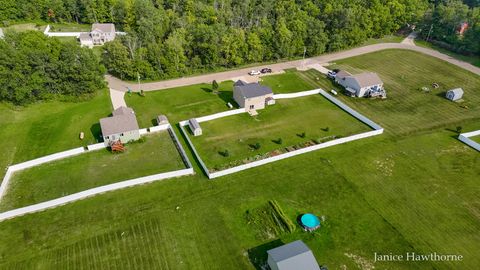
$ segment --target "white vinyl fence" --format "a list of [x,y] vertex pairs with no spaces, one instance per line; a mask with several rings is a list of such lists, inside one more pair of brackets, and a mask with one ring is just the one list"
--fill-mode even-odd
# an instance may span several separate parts
[[376,130],[354,135],[347,137],[337,139],[316,145],[307,147],[289,152],[285,153],[275,156],[252,162],[234,167],[220,171],[211,173],[208,173],[208,177],[211,179],[230,174],[234,173],[266,164],[291,157],[325,148],[336,145],[373,136],[379,135],[383,133],[383,129],[379,130]]
[[210,121],[216,119],[234,115],[244,113],[246,113],[246,111],[244,108],[240,108],[240,109],[231,110],[219,113],[201,117],[196,118],[197,122],[201,123],[202,122]]
[[[273,95],[274,99],[282,99],[295,98],[318,94],[320,94],[346,112],[375,130],[371,131],[342,138],[336,139],[323,143],[288,152],[275,156],[256,161],[215,172],[210,172],[197,151],[184,128],[188,124],[187,120],[179,122],[180,128],[198,161],[209,179],[211,179],[241,171],[291,157],[328,147],[348,142],[382,134],[384,130],[381,126],[372,121],[321,89],[316,89],[295,93],[281,94]],[[241,113],[245,112],[244,108],[236,110],[228,111],[207,116],[196,118],[198,122],[203,122]]]
[[87,148],[90,152],[91,151],[98,150],[107,148],[108,147],[104,144],[106,143],[100,142],[102,143],[92,144],[94,145],[88,145]]
[[[164,125],[152,127],[144,130],[144,134],[156,132],[167,129],[173,141],[187,168],[185,169],[157,174],[138,178],[90,189],[63,197],[48,201],[8,211],[0,214],[0,221],[29,213],[40,211],[62,205],[109,191],[160,180],[194,174],[194,170],[190,161],[170,124],[164,124]],[[106,148],[105,143],[96,143],[98,144],[89,145],[85,148],[81,147],[53,154],[25,162],[13,165],[8,168],[0,186],[0,201],[3,196],[8,186],[10,180],[13,173],[24,169],[36,166],[49,162],[81,154],[87,152]]]
[[383,129],[382,127],[374,122],[368,118],[359,113],[348,106],[328,93],[321,89],[320,89],[319,93],[333,103],[354,117],[373,128],[373,129],[378,130]]
[[279,99],[285,99],[301,97],[318,94],[320,93],[320,89],[314,89],[316,90],[312,90],[306,91],[293,93],[283,94],[277,94],[272,97],[276,100]]
[[166,130],[170,128],[171,128],[170,124],[162,124],[164,125],[154,126],[153,126],[148,129],[150,133],[158,132],[161,131]]
[[188,168],[180,170],[157,174],[138,178],[98,187],[90,189],[55,199],[48,201],[0,213],[0,221],[31,213],[42,211],[46,209],[52,208],[90,197],[107,192],[133,186],[152,182],[175,177],[179,177],[194,174],[193,168]]
[[459,135],[458,139],[478,151],[480,151],[480,144],[469,138],[475,136],[480,136],[480,130],[475,131],[466,133],[463,133]]

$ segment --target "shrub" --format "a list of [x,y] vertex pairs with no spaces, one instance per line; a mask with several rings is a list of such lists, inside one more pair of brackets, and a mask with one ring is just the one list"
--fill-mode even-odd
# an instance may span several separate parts
[[216,80],[213,80],[212,84],[212,88],[214,91],[218,89],[219,87],[219,86]]
[[456,132],[459,133],[461,133],[463,128],[461,126],[457,126],[456,128]]
[[296,134],[301,138],[305,138],[306,136],[306,132],[303,132],[299,134]]
[[258,143],[253,144],[253,148],[256,150],[259,150],[261,147],[260,143],[256,142]]
[[225,151],[220,151],[219,154],[224,157],[229,157],[229,151],[227,150],[223,150]]
[[274,143],[279,144],[279,145],[283,143],[283,142],[282,138],[278,138],[277,140],[273,140]]

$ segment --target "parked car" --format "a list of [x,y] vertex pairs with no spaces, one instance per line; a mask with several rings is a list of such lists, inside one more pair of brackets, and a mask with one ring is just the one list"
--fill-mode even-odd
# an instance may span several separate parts
[[248,73],[248,74],[252,76],[256,75],[260,75],[261,73],[262,72],[255,70],[253,70]]
[[260,72],[264,74],[267,73],[272,73],[272,69],[268,68],[263,68],[263,70],[262,68]]
[[328,71],[327,76],[329,78],[334,79],[336,75],[336,72],[332,71]]

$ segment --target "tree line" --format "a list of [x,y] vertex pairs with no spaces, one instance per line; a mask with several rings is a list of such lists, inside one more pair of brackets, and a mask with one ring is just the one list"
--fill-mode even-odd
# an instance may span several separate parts
[[[311,56],[355,46],[370,38],[375,38],[394,33],[404,26],[416,24],[422,37],[445,42],[460,50],[479,54],[480,34],[478,0],[381,0],[162,0],[0,0],[0,20],[5,23],[19,21],[74,22],[78,23],[111,22],[129,34],[104,45],[101,59],[108,72],[123,79],[134,80],[138,78],[152,80],[171,78],[202,72],[234,67],[252,63]],[[470,24],[464,35],[458,35],[458,25],[465,21]]]
[[26,0],[11,1],[1,0],[7,5],[0,14],[0,20],[40,20],[58,22],[77,22],[81,23],[104,22],[114,22],[117,27],[127,31],[128,35],[106,45],[102,59],[109,72],[124,79],[137,79],[137,74],[143,79],[163,79],[222,68],[228,68],[251,63],[299,57],[317,55],[327,51],[333,51],[357,45],[369,38],[390,34],[409,23],[417,23],[429,6],[428,0],[246,0],[242,1],[228,0]]
[[[480,0],[466,0],[462,2],[461,0],[443,0],[434,2],[426,11],[424,17],[419,24],[420,32],[422,38],[454,51],[465,54],[473,54],[480,55]],[[461,27],[464,23],[466,28],[465,33],[461,33]]]
[[0,39],[0,99],[17,104],[25,104],[58,97],[74,99],[87,96],[104,87],[105,83],[103,79],[105,68],[99,63],[99,59],[90,49],[82,48],[76,43],[62,43],[58,39],[46,37],[43,33],[35,31],[29,31],[20,33],[8,32],[4,39]]

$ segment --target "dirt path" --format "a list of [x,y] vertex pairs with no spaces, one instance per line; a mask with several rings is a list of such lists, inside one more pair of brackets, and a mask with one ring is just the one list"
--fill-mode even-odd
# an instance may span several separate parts
[[[232,78],[244,76],[252,69],[258,70],[266,66],[270,67],[275,72],[279,72],[282,70],[292,68],[300,68],[311,65],[319,64],[323,64],[337,60],[388,49],[403,49],[415,51],[443,60],[474,73],[480,75],[480,68],[454,58],[432,49],[416,46],[412,46],[413,38],[407,38],[408,41],[400,43],[383,43],[366,46],[339,52],[331,53],[303,60],[299,60],[247,68],[203,75],[148,83],[141,84],[140,88],[146,91],[151,91],[190,85],[201,83],[210,83],[214,80],[221,81],[231,80]],[[133,91],[139,91],[139,87],[136,83],[126,82],[110,75],[105,76],[110,88],[125,92],[129,87]]]

